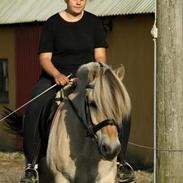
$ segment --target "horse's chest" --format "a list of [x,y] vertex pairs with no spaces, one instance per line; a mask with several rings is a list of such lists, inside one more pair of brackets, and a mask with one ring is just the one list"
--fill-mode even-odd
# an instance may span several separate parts
[[64,163],[62,169],[61,167],[61,172],[64,177],[70,182],[79,183],[95,183],[97,182],[96,179],[98,175],[98,167],[96,165],[92,165],[92,163],[88,161],[84,161],[76,160],[75,161]]

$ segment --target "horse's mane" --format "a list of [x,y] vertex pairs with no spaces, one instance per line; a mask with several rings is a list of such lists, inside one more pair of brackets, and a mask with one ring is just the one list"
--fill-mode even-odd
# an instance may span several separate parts
[[[88,76],[89,84],[94,86],[92,94],[90,93],[97,106],[97,109],[101,111],[101,113],[105,115],[106,119],[114,119],[118,122],[116,123],[121,123],[123,118],[128,116],[131,111],[131,105],[130,98],[126,89],[122,82],[118,76],[119,75],[123,75],[124,70],[122,69],[118,69],[118,74],[115,73],[112,68],[105,64],[101,65],[95,62],[96,63],[87,64],[88,70]],[[80,72],[82,69],[81,67]]]
[[117,123],[121,123],[123,118],[129,114],[131,110],[131,105],[129,96],[125,87],[122,82],[112,70],[111,68],[106,66],[103,71],[101,70],[99,77],[96,81],[96,83],[94,89],[94,97],[97,104],[97,106],[106,117],[106,118],[111,119],[109,118],[116,119]]

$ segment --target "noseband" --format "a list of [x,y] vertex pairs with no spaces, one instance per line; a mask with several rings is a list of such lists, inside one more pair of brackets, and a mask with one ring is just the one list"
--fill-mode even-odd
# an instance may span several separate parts
[[96,140],[97,142],[97,134],[96,136],[97,131],[98,131],[105,127],[109,125],[114,126],[117,128],[119,134],[119,131],[120,133],[119,127],[115,121],[114,119],[107,119],[103,121],[99,122],[96,126],[92,121],[91,116],[89,102],[88,103],[88,98],[86,95],[85,100],[85,106],[86,120],[85,120],[80,116],[78,111],[76,107],[70,99],[68,98],[69,103],[71,106],[73,110],[85,128],[87,132],[87,136],[92,138]]
[[100,122],[96,125],[92,122],[91,116],[89,102],[88,103],[88,98],[86,95],[85,106],[86,119],[87,123],[87,135],[93,138],[96,138],[96,135],[97,131],[98,131],[105,127],[106,126],[110,125],[113,126],[113,125],[116,126],[116,127],[119,133],[119,127],[116,123],[114,119],[107,119]]

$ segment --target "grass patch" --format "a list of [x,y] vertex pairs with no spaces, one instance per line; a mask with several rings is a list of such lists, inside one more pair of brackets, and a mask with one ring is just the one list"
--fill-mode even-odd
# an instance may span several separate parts
[[24,154],[21,152],[0,152],[0,160],[24,160]]

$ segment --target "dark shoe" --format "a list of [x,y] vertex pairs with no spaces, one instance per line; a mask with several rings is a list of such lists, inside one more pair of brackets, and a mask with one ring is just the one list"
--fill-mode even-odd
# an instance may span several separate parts
[[118,163],[117,166],[117,182],[120,183],[131,183],[135,182],[135,174],[133,168],[126,162],[125,162],[122,164]]
[[20,183],[39,183],[39,179],[38,172],[36,169],[37,168],[31,168],[31,167],[29,164],[26,168],[24,173],[20,181]]

